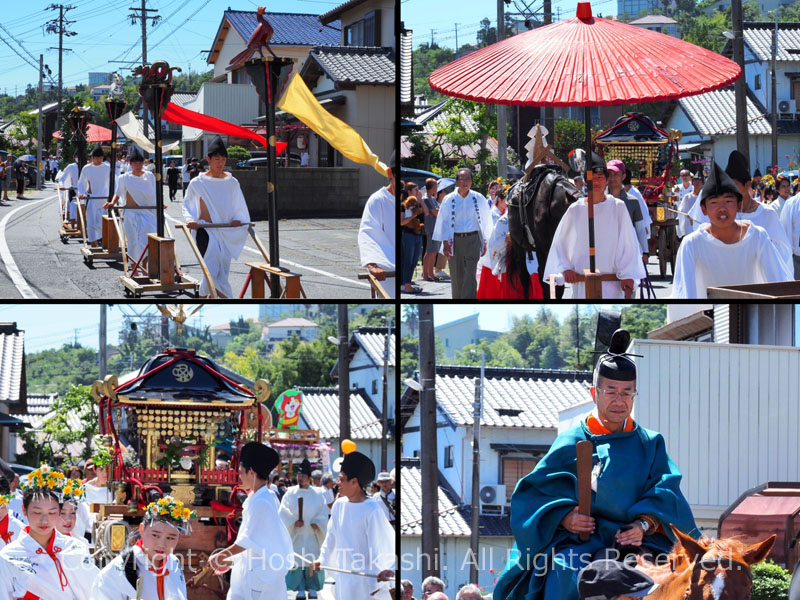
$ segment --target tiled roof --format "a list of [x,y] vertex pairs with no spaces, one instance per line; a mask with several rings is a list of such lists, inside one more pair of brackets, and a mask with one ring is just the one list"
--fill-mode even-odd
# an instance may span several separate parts
[[[705,135],[734,134],[736,129],[736,109],[735,96],[733,88],[728,88],[679,99],[679,104],[697,128],[698,133]],[[749,96],[747,102],[748,129],[751,134],[767,135],[771,134],[771,128],[768,120],[757,108]]]
[[[772,36],[775,24],[767,22],[762,23],[746,22],[743,28],[744,43],[750,48],[760,61],[771,61]],[[777,39],[777,48],[776,61],[800,62],[800,54],[791,54],[786,50],[800,48],[800,23],[779,23]]]
[[50,408],[53,404],[57,397],[57,394],[53,393],[49,394],[27,394],[27,415],[44,415],[50,412]]
[[392,48],[381,47],[338,46],[334,45],[324,46],[320,45],[311,50],[309,56],[315,60],[330,79],[339,84],[395,85],[395,66]]
[[[382,367],[384,359],[384,352],[386,341],[386,328],[378,327],[359,327],[353,334],[351,341],[351,345],[355,343],[362,347],[376,365]],[[395,367],[395,334],[393,330],[389,343],[389,359],[388,363],[390,367]]]
[[[507,427],[558,428],[558,411],[591,399],[589,388],[591,384],[591,371],[566,371],[531,369],[512,369],[487,366],[485,370],[485,384],[483,414],[481,421],[482,426]],[[474,379],[480,376],[480,367],[446,366],[436,366],[436,394],[437,406],[455,426],[472,424],[472,405],[474,397]],[[401,426],[404,426],[418,402],[418,394],[407,387],[401,399]]]
[[[445,100],[419,113],[415,118],[416,123],[424,127],[424,133],[429,134],[434,134],[439,125],[446,126],[450,115],[444,114],[444,110],[450,101]],[[460,129],[465,132],[470,133],[474,133],[478,131],[477,126],[471,116],[465,114],[461,115]],[[474,318],[477,315],[469,315],[455,321],[438,326],[436,329]]]
[[[401,474],[400,478],[401,494],[401,535],[419,536],[422,534],[422,495],[421,470],[418,459],[414,460],[405,459],[401,460]],[[458,507],[458,498],[451,494],[441,486],[442,477],[439,472],[440,484],[438,490],[439,531],[441,536],[470,536],[470,527]]]
[[[266,12],[265,16],[275,30],[269,45],[289,45],[312,46],[330,44],[338,44],[341,40],[340,25],[339,21],[330,23],[328,27],[321,23],[317,15],[292,13],[278,13]],[[258,24],[256,11],[225,10],[224,15],[246,42]]]
[[366,2],[368,0],[350,0],[319,16],[319,21],[325,24],[330,23],[332,19],[339,18],[341,14]]
[[16,404],[24,400],[26,385],[24,374],[24,331],[18,329],[15,323],[0,323],[0,402]]
[[[301,386],[296,388],[303,392],[304,400],[300,418],[304,421],[308,429],[319,429],[320,437],[330,439],[339,437],[339,401],[338,388],[334,387],[319,388]],[[371,402],[364,389],[353,389],[350,395],[350,402],[351,438],[378,440],[382,438],[382,431],[379,411]],[[393,437],[389,427],[389,438]]]
[[179,92],[175,92],[171,97],[170,101],[175,104],[179,106],[185,106],[189,102],[193,100],[197,97],[197,93]]
[[677,24],[677,21],[668,17],[661,15],[647,15],[643,17],[630,22],[629,24],[634,25],[664,24],[673,25]]
[[412,103],[414,99],[413,90],[412,58],[413,58],[412,36],[413,34],[412,30],[405,29],[401,31],[400,58],[401,62],[400,97],[400,103]]
[[319,327],[319,325],[309,320],[303,318],[293,317],[289,317],[291,318],[286,318],[279,321],[268,324],[268,327]]

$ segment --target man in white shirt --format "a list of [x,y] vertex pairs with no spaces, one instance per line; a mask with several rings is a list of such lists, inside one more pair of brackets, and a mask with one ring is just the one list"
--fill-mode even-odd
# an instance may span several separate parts
[[679,175],[681,182],[680,184],[675,186],[674,189],[678,194],[680,199],[687,194],[692,193],[693,189],[691,182],[691,172],[687,169],[682,169]]
[[[678,204],[678,210],[683,213],[688,213],[694,206],[700,194],[704,182],[701,171],[699,169],[692,177],[693,192],[682,196]],[[695,225],[692,219],[688,215],[680,214],[678,217],[678,235],[681,239],[694,231]]]
[[390,474],[383,470],[378,476],[376,481],[380,489],[378,493],[371,496],[371,500],[379,504],[391,525],[394,526],[396,517],[395,496],[393,489],[394,482]]
[[108,200],[109,180],[109,175],[110,166],[103,162],[104,154],[99,144],[91,152],[91,163],[84,166],[78,182],[78,198],[86,200],[86,237],[92,247],[98,247],[102,234],[102,204]]
[[489,205],[485,197],[481,194],[471,189],[473,179],[471,170],[467,168],[460,168],[456,178],[457,189],[445,197],[440,207],[433,236],[434,240],[443,242],[442,253],[450,259],[452,299],[477,299],[477,267],[480,257],[486,252],[493,225]]
[[396,294],[395,278],[386,278],[386,271],[395,271],[396,250],[395,249],[397,221],[396,213],[397,201],[395,195],[395,184],[396,158],[394,152],[390,160],[388,172],[389,184],[381,188],[371,195],[364,208],[357,237],[361,262],[377,280],[390,297],[394,298]]

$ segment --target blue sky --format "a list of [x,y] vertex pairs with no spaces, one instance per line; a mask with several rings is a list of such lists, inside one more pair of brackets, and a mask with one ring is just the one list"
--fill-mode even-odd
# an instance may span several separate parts
[[[238,10],[255,10],[259,4],[267,6],[268,11],[321,14],[341,4],[342,0],[243,0],[236,2],[228,0],[147,0],[147,7],[160,10],[161,23],[152,30],[148,21],[148,61],[163,59],[185,71],[203,72],[211,68],[205,61],[207,55],[200,52],[209,49],[220,24],[223,12],[229,7]],[[88,72],[112,72],[128,65],[110,64],[108,60],[134,60],[141,54],[141,23],[131,24],[129,6],[141,6],[140,0],[130,0],[126,2],[102,0],[81,0],[63,3],[77,7],[66,13],[66,18],[76,21],[68,27],[79,35],[64,38],[64,47],[74,50],[63,54],[64,85],[68,86],[88,82]],[[34,0],[30,2],[3,2],[1,23],[35,59],[36,68],[25,63],[5,43],[0,43],[0,91],[23,93],[27,84],[38,85],[38,56],[42,53],[53,74],[53,80],[58,81],[58,52],[47,48],[58,47],[58,36],[44,30],[44,22],[58,16],[58,11],[47,10],[51,0]],[[0,30],[0,37],[15,46],[5,33]]]
[[[517,305],[507,304],[495,305],[479,304],[475,305],[453,304],[447,304],[446,306],[434,306],[434,327],[474,314],[479,314],[479,323],[481,328],[496,331],[506,331],[510,329],[513,317],[521,317],[525,315],[535,316],[542,306],[546,306],[550,310],[554,312],[562,322],[567,315],[574,310],[574,305],[567,304],[549,305],[525,304]],[[588,310],[595,311],[602,307],[597,305],[580,305],[580,311],[585,314]]]
[[[455,48],[456,22],[458,25],[458,45],[476,42],[476,34],[480,27],[480,21],[487,16],[494,27],[497,17],[497,3],[492,0],[401,0],[401,14],[404,26],[414,32],[414,47],[431,40],[431,29],[434,29],[433,40],[441,47]],[[574,17],[577,4],[577,0],[552,0],[552,9],[554,13],[560,9],[562,19]],[[592,2],[593,13],[607,16],[616,14],[617,0],[596,0]],[[529,6],[541,12],[543,4],[540,0],[515,0],[504,9],[509,13],[517,13]]]
[[[27,304],[0,304],[0,322],[16,322],[19,328],[25,330],[25,351],[29,353],[51,348],[60,348],[63,344],[72,342],[76,337],[83,346],[98,348],[99,326],[99,304]],[[197,314],[186,322],[193,326],[222,324],[242,316],[246,318],[258,318],[258,305],[252,304],[232,305],[228,304],[212,305],[207,305]],[[107,339],[109,343],[116,344],[118,339],[118,333],[126,314],[132,314],[132,309],[140,313],[149,305],[115,305],[107,309]],[[156,314],[157,310],[154,306],[148,309],[148,314]]]

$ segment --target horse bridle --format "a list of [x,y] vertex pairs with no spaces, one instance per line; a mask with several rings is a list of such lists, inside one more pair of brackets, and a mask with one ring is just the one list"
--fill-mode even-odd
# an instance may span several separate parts
[[684,600],[690,600],[691,591],[695,573],[698,569],[702,569],[708,571],[714,570],[718,567],[722,567],[726,570],[730,570],[734,568],[743,569],[752,583],[753,577],[749,567],[743,563],[726,557],[718,557],[699,560],[694,564],[688,586],[685,592]]

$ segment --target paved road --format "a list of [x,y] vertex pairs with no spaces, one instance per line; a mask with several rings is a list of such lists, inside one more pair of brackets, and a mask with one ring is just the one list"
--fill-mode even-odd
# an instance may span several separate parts
[[[55,187],[48,183],[43,191],[27,191],[28,199],[22,200],[11,199],[7,206],[0,206],[0,298],[125,298],[119,278],[123,271],[121,262],[98,260],[90,267],[84,264],[80,251],[81,241],[76,237],[64,245],[58,236],[59,220]],[[308,298],[345,299],[367,299],[371,296],[367,283],[356,278],[360,271],[357,238],[359,219],[303,219],[281,220],[279,225],[281,265],[302,275],[302,283]],[[184,272],[200,280],[202,272],[183,234],[173,227],[181,215],[181,202],[170,203],[165,189],[168,217],[176,239],[176,251]],[[263,260],[250,239],[239,259],[232,264],[230,281],[234,292],[238,295],[249,271],[244,262]],[[257,222],[256,234],[268,250],[267,221]]]

